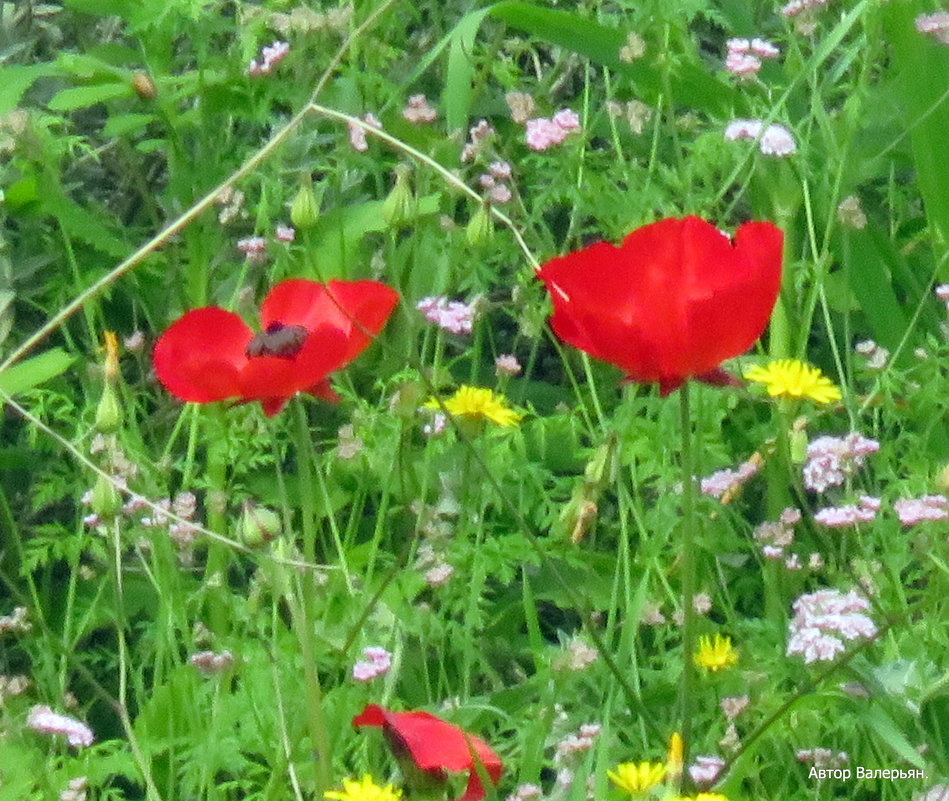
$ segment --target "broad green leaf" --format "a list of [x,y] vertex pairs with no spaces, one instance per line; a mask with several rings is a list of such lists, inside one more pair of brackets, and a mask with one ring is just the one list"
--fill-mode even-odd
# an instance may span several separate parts
[[14,395],[35,387],[64,372],[75,359],[60,348],[55,348],[10,367],[0,373],[0,391],[7,395]]
[[449,51],[444,98],[446,121],[449,131],[466,127],[470,111],[474,70],[472,55],[477,33],[484,18],[493,9],[489,8],[470,13],[463,18],[450,34],[451,45]]
[[97,85],[68,88],[60,91],[49,100],[48,108],[53,111],[71,111],[90,106],[120,97],[128,97],[132,95],[133,91],[129,83],[107,83]]
[[18,106],[24,94],[37,79],[60,73],[57,67],[54,63],[41,63],[30,65],[11,65],[0,68],[0,114],[5,114]]
[[[890,3],[884,10],[884,23],[887,39],[892,45],[897,76],[908,111],[906,123],[916,169],[916,180],[923,198],[926,214],[941,254],[949,252],[949,174],[949,161],[943,153],[949,128],[949,49],[917,32],[914,23],[915,16],[932,10],[929,4],[916,0],[912,2]],[[949,261],[942,265],[940,280],[949,279]]]
[[909,741],[902,730],[893,719],[882,707],[875,705],[866,710],[865,719],[870,729],[878,736],[876,741],[889,747],[893,753],[915,767],[921,769],[925,769],[927,765],[926,761]]

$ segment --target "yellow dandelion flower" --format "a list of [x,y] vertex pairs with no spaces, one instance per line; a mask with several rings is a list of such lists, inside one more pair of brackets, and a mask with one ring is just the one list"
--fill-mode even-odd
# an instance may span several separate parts
[[324,793],[324,798],[333,801],[400,801],[402,794],[401,790],[393,788],[392,784],[388,784],[383,787],[376,784],[370,775],[366,774],[359,781],[347,778],[343,779],[343,791],[328,791]]
[[[465,386],[460,387],[453,396],[444,401],[444,408],[452,415],[473,422],[486,420],[501,426],[509,427],[517,425],[524,416],[509,407],[503,395],[497,394],[490,389]],[[432,399],[425,403],[426,408],[437,410],[442,409],[437,400]]]
[[738,660],[738,652],[732,646],[731,639],[716,633],[713,638],[707,635],[700,636],[699,649],[694,656],[694,661],[698,666],[714,672],[733,666]]
[[631,795],[635,795],[644,793],[661,782],[666,773],[666,766],[661,763],[642,762],[638,763],[629,762],[616,765],[615,771],[608,771],[607,775],[615,785]]
[[839,401],[842,397],[839,388],[817,368],[800,361],[792,359],[784,359],[771,362],[765,366],[755,365],[745,370],[743,374],[746,379],[764,384],[770,396],[795,399],[808,398],[819,404],[827,404]]

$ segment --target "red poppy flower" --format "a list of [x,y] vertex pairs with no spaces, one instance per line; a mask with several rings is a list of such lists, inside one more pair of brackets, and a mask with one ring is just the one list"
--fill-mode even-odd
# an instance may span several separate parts
[[501,760],[487,744],[477,737],[426,712],[393,712],[370,703],[352,722],[355,727],[368,726],[381,727],[388,744],[397,760],[410,764],[431,778],[441,781],[445,780],[445,772],[467,772],[469,776],[465,791],[458,801],[478,801],[486,795],[478,774],[475,760],[479,761],[494,784],[499,781],[502,770]]
[[622,369],[631,381],[658,382],[664,396],[691,378],[715,384],[736,382],[719,367],[722,361],[745,352],[758,338],[766,326],[780,287],[783,235],[780,229],[768,222],[745,223],[737,231],[733,241],[705,220],[690,216],[683,219],[668,218],[632,231],[619,247],[603,242],[546,262],[538,273],[552,297],[554,312],[550,325],[561,340]]
[[303,279],[291,279],[274,286],[262,303],[260,317],[262,332],[256,335],[238,315],[214,306],[189,311],[167,329],[157,341],[152,355],[156,376],[171,394],[183,401],[205,403],[234,398],[241,402],[260,401],[267,416],[275,415],[296,392],[306,392],[328,400],[338,399],[328,383],[328,375],[352,361],[381,330],[399,299],[396,291],[374,281],[331,281],[326,285]]

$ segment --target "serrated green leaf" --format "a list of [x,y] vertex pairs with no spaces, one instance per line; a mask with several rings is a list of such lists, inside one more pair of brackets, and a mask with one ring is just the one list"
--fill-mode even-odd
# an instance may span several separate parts
[[62,90],[52,97],[47,105],[50,110],[64,112],[84,108],[113,99],[132,96],[133,92],[130,84],[122,83],[107,83],[89,86],[75,87]]
[[10,367],[0,373],[0,391],[9,396],[17,394],[39,385],[64,372],[75,359],[60,348],[55,348]]

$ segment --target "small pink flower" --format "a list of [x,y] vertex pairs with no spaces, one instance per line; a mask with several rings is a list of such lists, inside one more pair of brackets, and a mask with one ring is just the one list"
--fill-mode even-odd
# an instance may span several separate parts
[[380,646],[370,646],[363,649],[363,660],[358,661],[353,665],[352,672],[353,678],[358,681],[369,681],[386,673],[391,668],[391,654],[384,648]]
[[449,301],[446,297],[436,296],[425,297],[418,302],[416,307],[424,316],[426,320],[455,335],[471,334],[475,315],[475,304],[466,304],[459,301]]
[[500,161],[490,163],[489,167],[489,171],[495,179],[503,181],[509,180],[512,176],[512,170],[511,166],[508,162]]
[[831,661],[845,649],[844,640],[876,637],[877,629],[872,620],[863,613],[869,609],[869,602],[854,591],[844,594],[836,590],[827,589],[800,596],[793,604],[794,616],[789,625],[789,638],[786,655],[801,654],[807,664],[817,661]]
[[46,734],[55,734],[65,736],[69,745],[74,747],[89,746],[94,742],[94,735],[91,729],[84,723],[74,718],[53,712],[48,706],[36,705],[31,708],[27,720],[27,726],[35,731]]
[[[352,148],[358,152],[365,152],[368,148],[366,133],[363,127],[352,123],[348,123],[349,138],[349,142]],[[364,122],[371,127],[376,129],[381,130],[382,126],[379,120],[371,113],[366,113],[363,118]]]
[[424,579],[429,586],[437,588],[442,586],[450,579],[455,569],[447,563],[441,562],[427,570],[424,575]]
[[505,184],[499,184],[490,189],[488,196],[489,201],[496,205],[501,205],[510,201],[512,197],[511,191]]
[[945,11],[940,11],[931,14],[918,16],[915,20],[916,29],[921,33],[926,34],[931,36],[944,45],[949,45],[949,12]]
[[556,112],[553,116],[552,121],[565,131],[571,132],[580,129],[580,121],[579,117],[575,112],[568,108],[564,108]]
[[544,151],[563,142],[568,132],[548,118],[536,118],[526,121],[525,139],[527,146],[536,151]]
[[295,237],[295,230],[292,226],[278,225],[275,230],[275,237],[279,242],[289,243],[294,241]]
[[725,60],[725,66],[728,71],[733,74],[740,77],[748,77],[756,75],[762,66],[762,62],[756,55],[749,53],[742,53],[730,51]]
[[697,784],[701,786],[709,786],[714,783],[725,764],[724,760],[716,756],[697,756],[693,765],[689,766],[688,772],[691,779]]
[[264,261],[266,257],[267,242],[265,238],[256,236],[239,239],[236,245],[237,249],[243,253],[248,262],[253,263],[260,263]]
[[514,355],[510,354],[501,354],[495,360],[495,372],[497,376],[514,376],[519,374],[522,370],[522,366]]
[[949,498],[941,495],[928,495],[913,499],[899,499],[892,504],[902,525],[909,527],[925,521],[940,521],[949,519]]
[[879,499],[866,496],[861,496],[859,504],[850,504],[838,507],[829,507],[821,509],[814,515],[814,521],[829,528],[840,528],[854,526],[860,523],[870,522],[875,518],[880,505]]
[[275,41],[270,45],[264,47],[261,52],[261,57],[260,61],[252,60],[248,66],[247,74],[253,77],[269,74],[286,56],[291,48],[287,42]]
[[731,721],[735,719],[748,707],[750,699],[748,695],[725,697],[721,699],[720,704],[721,709],[727,720]]
[[403,118],[414,124],[425,124],[433,122],[437,116],[436,110],[429,105],[425,94],[417,94],[410,97],[406,106],[402,112]]
[[229,650],[225,650],[219,653],[211,651],[203,651],[193,654],[189,659],[189,663],[203,674],[207,675],[224,672],[232,667],[234,660],[233,654]]

